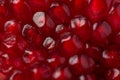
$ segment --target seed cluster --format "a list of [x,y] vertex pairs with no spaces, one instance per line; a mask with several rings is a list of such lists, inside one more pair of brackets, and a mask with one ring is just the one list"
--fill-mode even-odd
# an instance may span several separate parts
[[0,80],[120,80],[120,0],[0,0]]

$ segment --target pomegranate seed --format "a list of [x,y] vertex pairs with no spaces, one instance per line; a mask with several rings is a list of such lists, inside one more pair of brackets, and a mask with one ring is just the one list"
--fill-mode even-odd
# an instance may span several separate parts
[[70,66],[71,64],[71,69],[76,73],[74,74],[88,73],[92,71],[93,69],[94,71],[95,64],[94,60],[90,57],[88,55],[82,54],[79,56],[75,55],[70,58],[69,61]]
[[5,73],[6,73],[10,72],[13,68],[11,64],[10,65],[11,61],[10,58],[8,54],[2,54],[0,58],[0,64],[3,64],[1,65],[0,66],[1,69],[0,70]]
[[6,5],[5,7],[5,2],[6,1],[2,0],[0,2],[0,24],[2,24],[2,23],[7,15],[8,15],[8,11]]
[[46,59],[46,54],[42,51],[35,50],[31,51],[29,50],[25,50],[25,53],[23,55],[23,59],[25,63],[33,64],[39,62],[44,61],[45,57]]
[[107,80],[119,80],[120,78],[120,73],[119,75],[120,70],[116,68],[112,68],[114,69],[110,69],[107,73],[106,76]]
[[[13,8],[13,10],[15,14],[18,19],[23,21],[24,22],[29,22],[27,21],[31,20],[31,11],[29,5],[23,0],[11,0],[11,4]],[[26,17],[26,15],[27,15],[27,16]]]
[[0,80],[6,80],[7,76],[6,78],[6,75],[0,72]]
[[25,64],[21,58],[15,58],[17,59],[13,59],[11,63],[13,68],[21,70],[24,70],[25,68]]
[[[119,63],[119,56],[120,58],[119,52],[115,50],[110,50],[112,51],[103,51],[102,56],[104,61],[103,62],[106,66],[109,65],[109,67],[114,67],[112,68],[116,67],[119,67],[120,66]],[[114,64],[114,65],[113,66],[113,64]]]
[[93,34],[93,42],[96,41],[94,42],[98,42],[97,45],[102,46],[104,45],[104,47],[107,43],[108,45],[108,38],[112,32],[111,27],[107,22],[103,22],[99,25],[97,25],[97,23],[93,25],[93,31],[94,29]]
[[[80,16],[82,17],[77,17],[72,19],[71,22],[71,27],[74,33],[78,35],[79,36],[81,40],[85,42],[89,40],[91,32],[90,25],[89,21],[84,17]],[[89,35],[89,36],[88,37],[88,35]]]
[[120,0],[0,0],[0,80],[120,80],[119,74],[120,60],[120,29]]
[[59,68],[57,69],[56,69],[52,76],[52,80],[71,80],[72,76],[72,75],[69,69],[67,68],[62,68],[64,69]]
[[96,61],[99,61],[99,58],[100,60],[102,56],[101,55],[102,51],[98,48],[99,47],[93,46],[86,44],[86,53]]
[[[108,12],[109,7],[107,6],[108,2],[107,4],[106,0],[92,0],[89,5],[87,12],[87,14],[91,21],[94,21],[92,22],[97,21],[103,19],[104,19],[104,18]],[[110,2],[110,1],[109,0],[109,2]],[[101,5],[102,5],[102,6],[101,7]]]
[[44,11],[48,10],[49,7],[52,1],[53,0],[27,0],[27,1],[32,9],[33,12],[39,11],[42,10],[40,11]]
[[84,8],[85,10],[88,4],[89,4],[91,0],[70,0],[71,2],[71,11],[72,15],[80,15],[78,14],[82,13],[83,10],[84,12]]
[[48,37],[44,40],[43,45],[44,47],[49,50],[55,48],[55,40],[52,39],[54,38]]
[[63,36],[61,40],[62,46],[64,50],[65,52],[66,50],[66,54],[64,55],[69,56],[70,56],[74,55],[83,50],[84,50],[84,45],[79,39],[76,35],[73,35],[73,37],[70,33],[66,33],[64,34],[63,35]]
[[112,6],[112,7],[109,14],[108,19],[108,20],[112,27],[112,30],[115,32],[119,32],[120,30],[120,25],[119,27],[120,23],[119,25],[120,15],[119,16],[120,12],[120,5],[116,5],[118,6]]
[[20,24],[14,21],[14,20],[10,20],[6,22],[4,26],[4,28],[5,32],[14,34],[18,34],[20,33],[17,33],[21,31]]
[[40,80],[49,79],[49,77],[50,77],[52,72],[50,67],[47,65],[40,65],[42,66],[38,66],[38,67],[33,69],[33,72],[34,80]]
[[95,76],[92,74],[89,75],[88,73],[87,75],[83,75],[79,76],[79,80],[95,80]]
[[17,46],[19,50],[24,51],[28,44],[27,43],[23,38],[19,37],[19,39],[17,41]]
[[16,36],[14,35],[6,35],[6,37],[5,35],[2,43],[8,48],[10,48],[14,46],[16,42]]
[[50,56],[47,60],[48,62],[52,67],[54,69],[64,64],[65,62],[65,58],[61,56],[58,54],[54,54]]
[[45,35],[47,35],[51,34],[51,31],[52,33],[55,29],[55,24],[51,18],[47,15],[46,16],[45,12],[36,12],[33,16],[33,22],[36,24],[40,31],[46,33]]
[[43,12],[36,12],[33,17],[33,20],[35,24],[39,27],[43,27],[45,24],[45,13]]
[[68,22],[69,18],[69,14],[70,16],[69,11],[69,10],[67,6],[65,4],[53,3],[52,3],[50,7],[50,14],[53,19],[56,23],[60,24],[66,22],[64,23]]

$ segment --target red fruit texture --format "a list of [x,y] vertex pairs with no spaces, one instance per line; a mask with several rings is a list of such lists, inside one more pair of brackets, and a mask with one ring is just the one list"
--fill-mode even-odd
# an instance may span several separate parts
[[0,80],[120,80],[120,0],[0,0]]

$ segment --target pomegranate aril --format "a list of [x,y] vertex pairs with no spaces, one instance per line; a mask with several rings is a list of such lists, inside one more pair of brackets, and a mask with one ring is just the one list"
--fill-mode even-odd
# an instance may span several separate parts
[[44,47],[49,50],[54,50],[56,46],[54,45],[56,45],[56,41],[52,38],[50,37],[46,37],[43,43],[43,47]]
[[69,69],[69,68],[64,67],[66,68],[58,68],[60,67],[56,68],[55,72],[53,72],[52,77],[52,79],[50,80],[72,80],[72,75]]
[[19,37],[17,41],[17,42],[16,46],[19,50],[24,51],[27,46],[28,46],[27,41],[24,41],[26,40],[22,38],[24,37]]
[[5,1],[3,0],[1,0],[0,5],[0,25],[2,21],[3,23],[4,18],[7,16],[8,12],[8,11],[5,5]]
[[27,24],[25,25],[24,26],[22,31],[22,35],[28,40],[28,42],[32,43],[30,42],[34,42],[36,46],[40,46],[42,43],[44,38],[42,36],[36,29],[36,28],[28,24]]
[[114,44],[120,46],[120,33],[117,33],[114,37],[113,42]]
[[[91,36],[92,29],[90,27],[90,23],[85,17],[81,16],[77,17],[76,17],[72,19],[71,20],[71,28],[74,33],[78,35],[83,42],[89,41],[89,40]],[[88,37],[88,35],[89,35],[89,36]]]
[[36,12],[33,16],[33,21],[39,29],[40,31],[44,33],[44,35],[48,35],[47,36],[51,34],[52,34],[55,29],[55,24],[51,18],[44,12]]
[[21,28],[20,23],[17,22],[13,20],[8,20],[10,21],[6,21],[4,25],[4,31],[7,33],[16,34],[20,34]]
[[0,80],[119,80],[120,78],[119,72],[120,66],[120,49],[119,51],[120,43],[120,22],[119,24],[120,18],[120,0],[0,0]]
[[96,61],[100,61],[98,60],[101,59],[102,55],[101,54],[102,50],[95,46],[93,46],[86,44],[86,53]]
[[109,80],[119,80],[120,78],[120,70],[116,68],[111,68],[113,69],[109,69],[106,74],[106,79]]
[[[119,63],[120,65],[119,59],[120,61],[120,53],[119,55],[120,52],[116,50],[111,50],[109,51],[103,51],[102,56],[102,61],[104,65],[111,68],[112,66],[112,68],[117,67],[119,67],[120,66]],[[114,64],[114,65],[113,66],[113,64]]]
[[115,5],[114,7],[113,5],[110,11],[109,15],[107,19],[110,24],[111,24],[112,28],[112,29],[115,33],[120,31],[120,22],[119,24],[120,18],[120,5]]
[[13,68],[11,64],[10,65],[11,61],[9,58],[10,58],[8,54],[5,54],[3,53],[0,58],[0,64],[3,64],[1,65],[0,66],[1,69],[0,70],[1,71],[4,73],[9,73]]
[[33,17],[33,20],[36,25],[40,28],[44,26],[46,21],[45,16],[45,12],[36,12]]
[[24,23],[25,22],[30,22],[31,18],[31,14],[32,16],[31,11],[31,10],[28,4],[23,0],[11,0],[11,4],[13,8],[14,14],[15,12],[16,17]]
[[74,74],[78,75],[79,74],[85,73],[89,73],[93,71],[95,67],[95,62],[92,58],[85,54],[84,54],[79,55],[81,56],[75,55],[71,57],[70,56],[69,63]]
[[70,7],[72,15],[75,16],[80,14],[83,13],[86,8],[90,2],[90,0],[71,0],[70,4],[71,6]]
[[95,77],[95,75],[93,74],[86,74],[88,75],[83,75],[79,76],[78,80],[96,80]]
[[61,40],[61,44],[63,49],[66,53],[63,55],[67,57],[77,54],[78,54],[78,53],[83,51],[85,47],[83,43],[80,41],[79,37],[75,35],[71,35],[71,33],[67,32],[63,34],[62,35]]
[[0,73],[0,80],[6,80],[7,78],[7,76],[1,72]]
[[27,0],[27,1],[31,8],[33,12],[41,11],[45,11],[48,10],[48,9],[50,5],[53,0]]
[[[23,72],[18,70],[14,70],[12,73],[12,74],[9,79],[10,80],[24,80],[22,79],[28,80],[32,80],[32,76],[31,78],[32,74],[31,75],[30,71],[26,70],[26,72],[24,70]],[[27,71],[29,73],[26,73]]]
[[18,57],[15,58],[11,60],[11,64],[14,69],[24,70],[26,68],[25,65],[24,60],[23,62],[22,58],[16,58]]
[[18,74],[17,74],[12,78],[9,79],[16,80],[23,80],[24,79],[24,75],[23,77],[22,73]]
[[[91,0],[91,2],[89,4],[87,11],[87,15],[90,19],[92,22],[99,21],[99,20],[103,20],[104,18],[107,14],[110,6],[107,6],[107,4],[108,4],[106,0]],[[109,0],[109,2],[110,2],[110,1]],[[101,7],[101,5],[102,5],[102,6]]]
[[64,23],[68,23],[69,21],[69,17],[70,15],[68,6],[64,4],[55,3],[53,2],[50,7],[50,9],[49,13],[52,18],[55,22],[55,23],[59,24]]
[[49,65],[44,64],[42,65],[41,65],[33,69],[32,68],[33,75],[33,79],[36,80],[46,80],[50,79],[51,74],[52,76],[52,71],[51,67],[47,66]]
[[25,53],[23,55],[23,59],[25,63],[33,65],[31,64],[35,64],[39,62],[39,63],[45,60],[46,56],[46,53],[42,51],[38,50],[25,50]]
[[3,37],[2,44],[6,46],[6,48],[10,48],[15,46],[16,42],[16,36],[15,35],[7,34],[4,36]]
[[65,64],[65,61],[66,59],[60,55],[56,53],[55,53],[51,55],[50,55],[47,60],[47,61],[53,69],[57,69],[56,68]]
[[108,40],[109,42],[108,38],[112,32],[111,25],[110,27],[109,23],[105,22],[103,22],[99,24],[95,23],[93,26],[93,32],[92,41],[94,44],[94,41],[96,45],[100,46],[104,46],[108,44],[109,43]]
[[56,27],[55,31],[56,35],[56,38],[58,38],[62,37],[63,34],[70,31],[70,29],[68,25],[62,24],[58,24]]

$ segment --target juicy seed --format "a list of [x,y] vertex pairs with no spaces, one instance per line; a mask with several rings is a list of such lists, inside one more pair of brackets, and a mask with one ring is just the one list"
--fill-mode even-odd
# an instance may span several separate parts
[[120,80],[120,0],[0,0],[0,80]]

